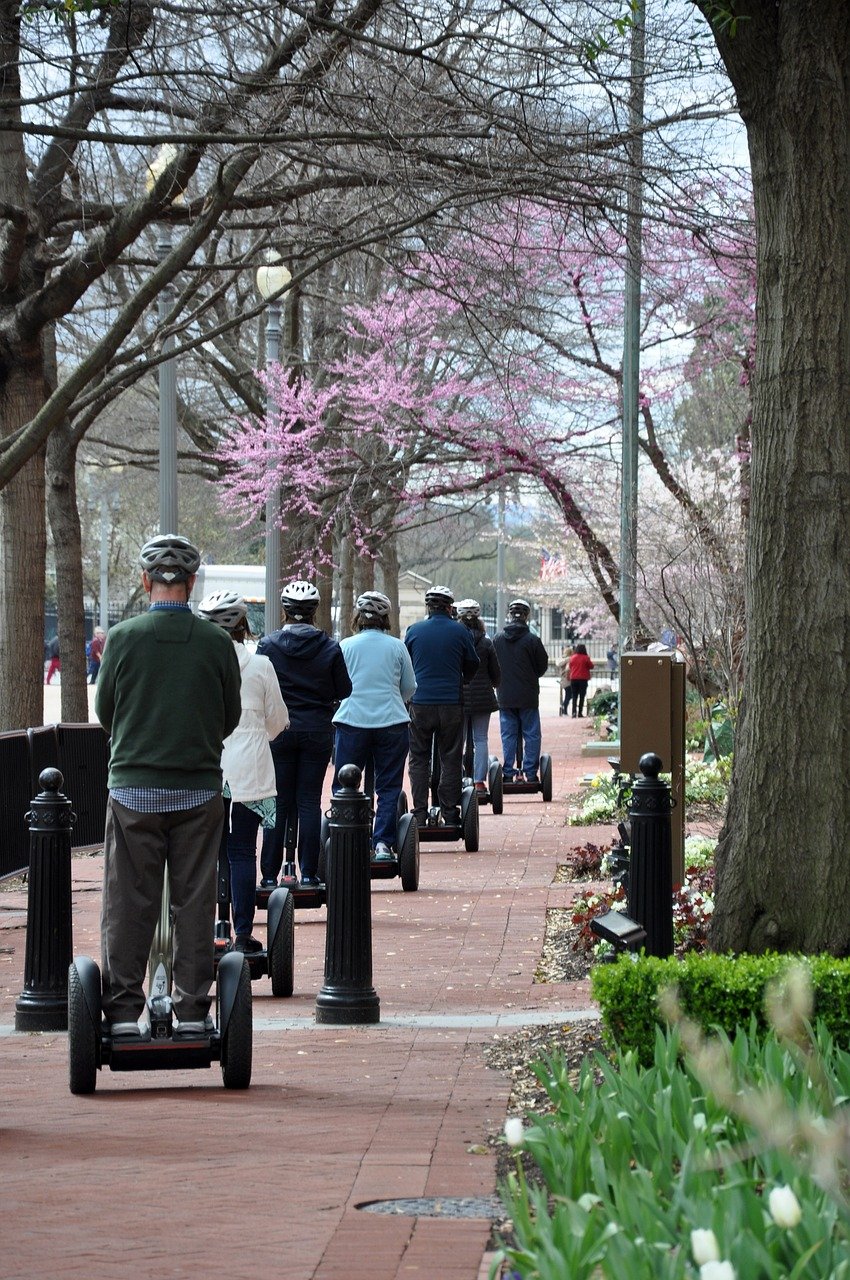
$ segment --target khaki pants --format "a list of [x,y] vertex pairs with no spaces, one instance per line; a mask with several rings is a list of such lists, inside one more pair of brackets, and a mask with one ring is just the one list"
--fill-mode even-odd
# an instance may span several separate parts
[[173,997],[176,1016],[181,1021],[203,1020],[209,1009],[214,970],[214,934],[217,858],[223,822],[223,800],[218,796],[206,804],[190,809],[158,814],[142,813],[126,808],[110,797],[107,805],[102,916],[103,1011],[109,1023],[138,1019],[145,1004],[143,985],[149,954],[160,911],[164,868],[168,866],[174,936]]

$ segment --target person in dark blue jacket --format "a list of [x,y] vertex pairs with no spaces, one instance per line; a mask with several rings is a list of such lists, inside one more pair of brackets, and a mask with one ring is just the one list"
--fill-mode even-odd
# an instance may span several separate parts
[[[530,630],[529,623],[531,608],[527,601],[518,598],[509,604],[507,625],[493,639],[502,674],[498,695],[505,781],[538,782],[541,735],[539,708],[539,679],[548,670],[548,654],[539,637]],[[522,768],[517,770],[517,748],[520,733],[523,745]]]
[[428,617],[407,629],[404,642],[411,656],[417,687],[411,705],[410,743],[408,768],[412,795],[412,811],[419,827],[425,825],[427,819],[431,766],[432,739],[436,738],[440,767],[438,796],[442,817],[447,824],[459,823],[460,819],[464,714],[462,698],[463,684],[472,679],[480,665],[473,641],[467,628],[452,618],[453,594],[447,587],[434,586],[425,593],[425,601]]
[[[261,888],[274,888],[282,865],[287,821],[291,813],[298,812],[298,861],[303,887],[317,886],[320,849],[322,789],[333,746],[333,717],[340,702],[352,693],[352,686],[340,645],[312,623],[321,597],[313,584],[301,580],[289,583],[280,594],[285,623],[281,629],[261,639],[256,652],[271,659],[290,718],[290,726],[270,743],[275,766],[277,797],[275,828],[264,835],[261,857]],[[296,883],[291,879],[280,882],[292,889]]]

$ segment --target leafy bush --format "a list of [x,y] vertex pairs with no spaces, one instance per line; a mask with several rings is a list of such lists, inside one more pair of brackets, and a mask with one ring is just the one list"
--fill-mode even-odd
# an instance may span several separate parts
[[[705,1031],[717,1027],[731,1036],[739,1026],[753,1025],[761,1032],[766,1031],[765,992],[767,985],[787,970],[792,958],[777,954],[732,956],[693,952],[682,959],[624,955],[614,964],[595,967],[591,975],[592,994],[599,1004],[607,1040],[622,1050],[632,1050],[640,1062],[648,1064],[652,1062],[657,1028],[665,1023],[657,1001],[661,992],[676,986],[678,999],[685,1014]],[[850,1037],[850,960],[824,955],[803,960],[811,976],[815,1014],[838,1041],[846,1043]]]
[[602,846],[589,842],[585,844],[573,847],[568,856],[568,865],[574,876],[598,879],[602,873],[603,858],[609,850],[609,846]]
[[617,690],[603,690],[596,691],[588,703],[588,712],[592,717],[615,718],[618,714],[619,695]]
[[515,1117],[504,1126],[508,1143],[532,1157],[545,1185],[529,1185],[520,1160],[501,1191],[513,1227],[514,1243],[501,1249],[490,1275],[506,1262],[520,1280],[708,1280],[845,1280],[850,1273],[849,1212],[842,1190],[846,1135],[844,1104],[850,1093],[850,1058],[819,1024],[814,1040],[801,1047],[772,1035],[758,1040],[739,1030],[733,1039],[712,1047],[691,1041],[691,1057],[682,1062],[682,1041],[688,1031],[655,1034],[649,1065],[643,1069],[632,1054],[620,1052],[613,1066],[601,1053],[585,1063],[575,1086],[570,1083],[567,1063],[559,1056],[545,1059],[537,1071],[553,1105],[552,1115],[533,1116],[527,1129]]
[[[581,802],[578,814],[569,819],[569,825],[589,825],[595,822],[618,821],[626,815],[630,793],[630,786],[622,793],[622,778],[617,775],[600,773],[593,778],[586,795]],[[701,805],[719,809],[725,805],[731,776],[732,757],[724,757],[717,761],[711,762],[686,760],[685,769],[685,806]],[[661,774],[662,779],[669,782],[670,774]]]

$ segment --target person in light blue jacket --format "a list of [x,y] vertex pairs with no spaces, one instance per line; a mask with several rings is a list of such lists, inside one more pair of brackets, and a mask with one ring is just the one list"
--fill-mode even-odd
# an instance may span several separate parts
[[352,763],[365,771],[371,766],[374,771],[374,786],[377,802],[373,831],[373,856],[376,861],[391,860],[396,843],[398,803],[409,746],[409,715],[407,706],[415,691],[416,685],[411,658],[403,643],[389,634],[390,620],[390,601],[384,594],[372,591],[357,598],[353,625],[355,634],[340,643],[352,686],[352,694],[341,702],[333,721],[336,729],[334,791],[338,790],[338,774],[343,765]]

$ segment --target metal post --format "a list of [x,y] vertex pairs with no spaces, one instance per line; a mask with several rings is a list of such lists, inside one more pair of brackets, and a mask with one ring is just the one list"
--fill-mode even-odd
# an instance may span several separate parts
[[658,779],[663,764],[661,758],[652,752],[640,757],[639,766],[643,776],[634,782],[630,810],[630,854],[628,892],[628,914],[646,929],[645,949],[648,955],[667,957],[673,954],[672,857],[671,846],[671,798],[669,786]]
[[[265,591],[265,631],[267,636],[280,627],[280,585],[281,569],[279,520],[280,516],[280,490],[276,484],[270,492],[266,502]],[[270,302],[267,308],[266,317],[266,368],[279,361],[281,332],[281,308],[279,302]],[[270,419],[275,404],[272,394],[266,394],[266,421]]]
[[30,832],[30,854],[28,884],[28,909],[25,959],[24,988],[16,1003],[15,1027],[20,1031],[55,1031],[67,1029],[68,972],[72,956],[71,867],[71,830],[75,819],[69,799],[62,794],[63,776],[57,768],[47,768],[39,774],[40,793],[33,799],[27,816]]
[[111,521],[111,513],[109,505],[104,498],[101,505],[100,540],[100,587],[99,620],[100,626],[106,631],[109,625],[108,608],[109,582],[109,536]]
[[620,655],[634,648],[636,621],[638,453],[638,428],[640,373],[640,313],[641,309],[643,145],[645,29],[643,0],[635,2],[632,32],[630,109],[629,113],[631,136],[628,151],[628,187],[626,228],[627,250],[625,290],[623,374],[623,417],[620,557],[619,647]]
[[[175,533],[178,529],[176,362],[173,358],[163,361],[159,366],[159,479],[160,534]],[[172,302],[172,291],[169,286],[160,292],[158,302],[158,320],[162,325],[170,313]],[[163,229],[157,245],[157,255],[160,263],[171,253],[172,245],[167,229]],[[161,343],[163,353],[174,347],[174,337],[170,336]]]
[[370,846],[371,810],[370,799],[360,791],[361,771],[356,765],[347,764],[339,770],[340,789],[332,799],[330,814],[330,847],[327,862],[327,921],[324,984],[316,999],[316,1019],[320,1024],[376,1023],[380,1020],[379,999],[372,985]]
[[506,611],[505,596],[505,497],[504,486],[500,486],[498,498],[497,558],[497,585],[496,608],[495,630],[499,630],[504,624]]

